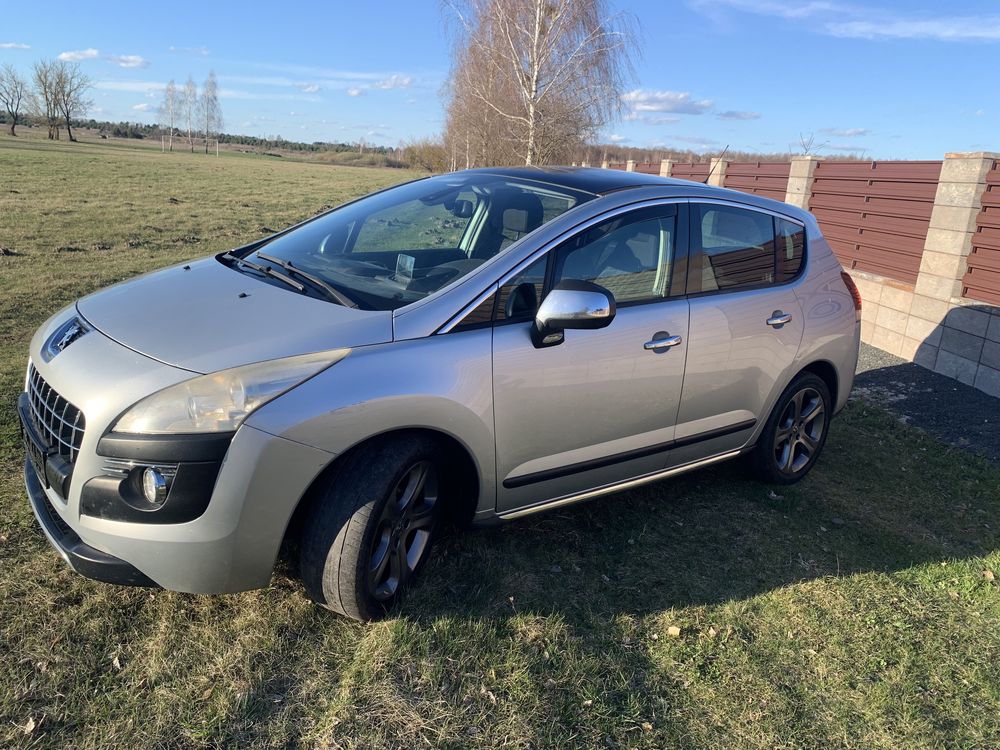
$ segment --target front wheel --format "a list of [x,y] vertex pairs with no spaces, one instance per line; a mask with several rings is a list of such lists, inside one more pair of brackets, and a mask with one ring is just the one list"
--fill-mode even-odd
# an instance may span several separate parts
[[402,437],[375,442],[357,449],[331,477],[327,486],[314,499],[314,505],[304,521],[300,553],[300,571],[308,596],[320,605],[357,620],[370,620],[380,618],[408,587],[427,558],[441,512],[440,452],[434,441],[421,437]]
[[831,399],[828,387],[822,379],[812,373],[804,373],[795,378],[779,398],[753,452],[754,466],[757,474],[763,481],[779,484],[792,484],[802,479],[812,468],[825,445],[831,414]]

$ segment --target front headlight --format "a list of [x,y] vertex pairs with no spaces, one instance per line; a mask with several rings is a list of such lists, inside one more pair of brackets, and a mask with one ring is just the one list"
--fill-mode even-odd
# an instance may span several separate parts
[[232,432],[257,408],[346,357],[350,348],[328,351],[256,363],[197,377],[166,388],[143,399],[129,409],[114,426],[113,432],[147,434]]

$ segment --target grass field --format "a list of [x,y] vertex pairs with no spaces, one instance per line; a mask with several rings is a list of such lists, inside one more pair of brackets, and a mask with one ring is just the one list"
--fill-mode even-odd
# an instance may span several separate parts
[[59,144],[0,136],[0,245],[16,253],[0,259],[0,747],[668,748],[994,748],[1000,746],[1000,594],[991,572],[1000,572],[1000,469],[952,450],[872,406],[854,401],[835,424],[823,459],[805,483],[779,493],[746,480],[732,465],[492,530],[452,532],[442,541],[417,588],[387,621],[363,627],[315,609],[284,572],[266,590],[233,596],[203,597],[94,584],[71,573],[42,539],[24,499],[14,413],[30,334],[52,311],[97,287],[168,263],[228,248],[357,194],[407,177],[406,173],[267,161],[237,156],[168,155],[95,143]]

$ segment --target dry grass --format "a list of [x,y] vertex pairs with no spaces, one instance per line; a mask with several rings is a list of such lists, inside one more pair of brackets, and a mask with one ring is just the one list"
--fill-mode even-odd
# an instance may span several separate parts
[[982,571],[1000,571],[1000,470],[978,459],[952,451],[873,407],[855,401],[835,424],[824,459],[806,482],[777,496],[728,466],[494,530],[455,532],[442,541],[419,586],[388,621],[371,626],[352,624],[312,608],[295,582],[282,573],[268,590],[220,598],[109,587],[68,572],[37,531],[23,494],[13,412],[30,332],[57,307],[103,284],[178,260],[226,248],[404,175],[395,172],[280,163],[233,156],[208,159],[93,144],[55,145],[0,137],[0,244],[19,253],[0,260],[0,744],[5,747],[255,747],[990,748],[1000,746],[999,593]]

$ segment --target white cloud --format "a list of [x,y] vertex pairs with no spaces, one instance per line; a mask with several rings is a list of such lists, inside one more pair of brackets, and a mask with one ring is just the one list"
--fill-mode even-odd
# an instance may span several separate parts
[[373,85],[377,88],[386,90],[408,88],[412,83],[412,77],[404,75],[394,74],[385,79],[377,82]]
[[607,137],[609,141],[615,144],[623,143],[629,141],[630,139],[622,135],[618,134],[612,134]]
[[97,81],[93,87],[97,89],[115,91],[123,91],[137,93],[146,93],[152,91],[156,91],[166,88],[166,82],[144,81]]
[[313,83],[294,83],[294,87],[306,93],[314,93],[319,92],[321,88],[319,84]]
[[727,110],[716,115],[717,119],[736,121],[746,121],[759,119],[761,115],[757,112],[747,111],[739,111]]
[[623,118],[626,121],[637,121],[647,125],[661,126],[676,123],[680,121],[679,117],[671,115],[655,115],[643,114],[633,111],[626,114]]
[[821,0],[690,0],[691,6],[718,21],[724,20],[726,10],[793,20],[810,20],[810,29],[832,36],[875,40],[904,39],[946,41],[1000,41],[1000,14],[965,15],[927,15],[907,9],[902,11],[884,8]]
[[713,107],[713,102],[707,99],[695,100],[689,92],[660,91],[637,89],[623,95],[622,99],[630,108],[634,112],[661,112],[683,114],[702,114]]
[[981,108],[979,109],[978,109],[974,112],[974,116],[979,117],[981,117],[985,115],[985,110]]
[[825,27],[832,36],[871,39],[927,39],[939,41],[1000,41],[1000,16],[966,16],[964,17],[942,17],[917,20],[906,18],[873,21],[863,20],[827,23]]
[[346,92],[349,96],[354,97],[360,96],[364,93],[363,89],[355,86],[351,86],[346,89]]
[[77,62],[89,59],[93,59],[99,57],[100,54],[99,50],[92,48],[74,51],[65,51],[58,55],[58,59],[67,62]]
[[698,136],[688,136],[680,135],[678,136],[672,136],[673,140],[688,144],[690,144],[704,148],[714,145],[718,145],[718,141]]
[[124,68],[132,69],[148,67],[149,61],[138,55],[109,55],[105,58],[110,62]]
[[156,109],[154,105],[150,103],[145,102],[138,104],[132,106],[132,110],[143,112],[150,112]]
[[186,47],[179,47],[171,45],[168,49],[171,53],[180,53],[201,56],[206,56],[210,54],[209,50],[206,46]]
[[838,137],[847,138],[861,137],[864,136],[869,135],[873,132],[867,128],[848,128],[844,129],[840,128],[822,128],[820,132]]
[[9,42],[0,43],[0,49],[18,49],[22,50],[31,49],[30,45],[21,43]]

